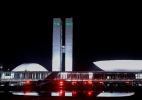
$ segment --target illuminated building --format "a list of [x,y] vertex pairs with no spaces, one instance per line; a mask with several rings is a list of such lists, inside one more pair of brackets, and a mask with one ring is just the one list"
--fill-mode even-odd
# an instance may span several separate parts
[[1,74],[1,79],[6,79],[13,80],[11,79],[17,80],[22,79],[20,80],[27,79],[35,80],[44,79],[49,73],[47,69],[46,69],[42,66],[36,63],[25,63],[23,64],[22,64],[16,67],[11,71],[3,72]]
[[[72,51],[73,45],[73,23],[72,18],[66,18],[65,21],[65,35],[64,37],[63,30],[63,20],[62,22],[61,18],[54,18],[53,21],[53,37],[52,52],[52,71],[63,71],[63,53],[65,53],[65,71],[72,71],[72,57],[73,49]],[[63,42],[64,39],[65,41],[65,45],[63,45],[64,40]]]
[[133,72],[137,71],[139,71],[137,72],[142,71],[142,60],[106,60],[104,61],[99,61],[93,62],[94,64],[100,68],[105,71],[127,71],[125,72],[129,71]]

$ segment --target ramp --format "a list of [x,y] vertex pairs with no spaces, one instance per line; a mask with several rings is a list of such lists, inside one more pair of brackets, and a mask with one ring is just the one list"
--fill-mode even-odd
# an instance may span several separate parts
[[52,72],[51,74],[47,76],[44,80],[49,80],[53,79],[57,76],[59,72]]

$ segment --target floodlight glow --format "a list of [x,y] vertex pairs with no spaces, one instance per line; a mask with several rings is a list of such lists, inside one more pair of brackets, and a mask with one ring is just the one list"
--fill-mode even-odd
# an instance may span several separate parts
[[100,68],[105,71],[142,71],[142,60],[108,60],[104,61],[99,61],[93,62],[94,64]]

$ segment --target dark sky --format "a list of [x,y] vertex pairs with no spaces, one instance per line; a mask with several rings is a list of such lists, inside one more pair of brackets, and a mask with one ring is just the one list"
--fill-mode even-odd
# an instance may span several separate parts
[[52,58],[52,21],[54,17],[59,17],[63,18],[68,17],[73,17],[74,24],[73,25],[73,68],[75,71],[82,70],[99,70],[93,63],[93,61],[105,60],[122,59],[135,59],[142,60],[142,51],[141,47],[142,42],[141,33],[142,33],[141,26],[141,22],[142,15],[136,10],[127,10],[129,9],[123,10],[105,10],[105,9],[97,11],[92,11],[88,12],[88,11],[81,13],[79,12],[76,14],[72,12],[65,14],[67,13],[60,14],[56,10],[57,14],[50,14],[45,11],[47,10],[27,9],[15,9],[7,9],[2,12],[0,21],[1,25],[0,34],[0,63],[4,68],[5,71],[9,68],[11,70],[15,67],[23,63],[30,63],[32,62],[37,63],[45,67],[51,72]]

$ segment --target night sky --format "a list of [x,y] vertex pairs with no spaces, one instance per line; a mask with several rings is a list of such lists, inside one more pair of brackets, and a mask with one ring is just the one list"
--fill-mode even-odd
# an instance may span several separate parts
[[86,12],[76,14],[72,12],[73,13],[67,14],[61,14],[57,13],[56,15],[47,13],[45,10],[29,9],[31,10],[19,9],[8,9],[2,12],[0,35],[0,64],[5,68],[2,70],[7,70],[8,68],[11,70],[17,66],[23,63],[38,63],[46,68],[51,72],[52,58],[52,24],[53,18],[61,17],[62,18],[69,17],[73,17],[73,70],[78,71],[99,70],[93,63],[94,61],[105,60],[113,60],[117,59],[120,60],[126,59],[135,60],[142,60],[142,48],[141,50],[142,43],[141,32],[142,34],[141,25],[141,19],[142,17],[139,12],[131,10],[120,10],[122,11],[114,10],[106,10],[90,12],[86,11]]

